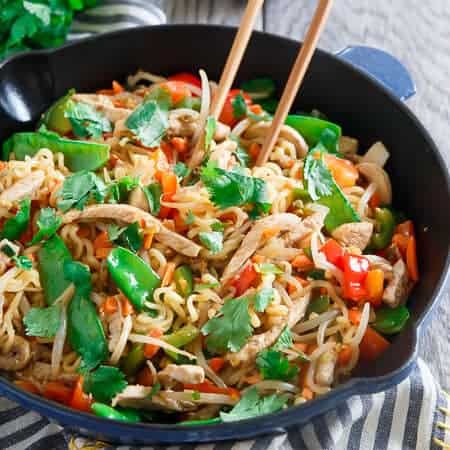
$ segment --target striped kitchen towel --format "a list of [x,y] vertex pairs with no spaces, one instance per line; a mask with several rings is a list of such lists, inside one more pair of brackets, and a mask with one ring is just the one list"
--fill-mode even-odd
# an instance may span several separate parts
[[[170,447],[171,450],[342,450],[437,450],[444,448],[450,449],[450,396],[439,388],[425,363],[420,359],[409,377],[397,386],[387,391],[372,395],[357,396],[337,405],[335,409],[314,419],[306,425],[290,428],[283,434],[265,436],[248,441]],[[100,442],[93,442],[78,436],[73,436],[36,413],[28,411],[5,399],[0,398],[0,450],[92,450],[97,447],[114,450],[162,450],[169,447],[161,446],[152,446],[138,447],[108,445]]]

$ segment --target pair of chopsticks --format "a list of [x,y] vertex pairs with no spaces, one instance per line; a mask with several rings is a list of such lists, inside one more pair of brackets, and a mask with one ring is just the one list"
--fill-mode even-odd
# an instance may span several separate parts
[[[297,94],[313,55],[332,6],[333,0],[319,0],[318,5],[296,60],[292,69],[273,119],[272,123],[255,165],[262,165],[267,162],[270,152],[277,140],[281,129]],[[210,113],[215,119],[219,117],[238,70],[252,33],[253,27],[260,9],[265,0],[249,0],[240,25],[229,54],[214,98]],[[190,158],[195,159],[194,155]]]

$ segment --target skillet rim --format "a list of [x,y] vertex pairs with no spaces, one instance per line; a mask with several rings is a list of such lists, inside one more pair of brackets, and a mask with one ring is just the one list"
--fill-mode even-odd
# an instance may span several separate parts
[[[409,373],[415,363],[418,352],[418,337],[423,326],[440,300],[447,280],[449,278],[450,256],[448,253],[444,268],[423,312],[412,324],[414,344],[414,350],[406,362],[398,368],[382,376],[370,378],[353,378],[317,399],[303,405],[293,406],[279,412],[231,423],[224,423],[211,425],[185,426],[165,424],[140,423],[136,424],[113,421],[75,410],[20,389],[7,379],[0,375],[0,392],[23,405],[55,419],[69,426],[90,432],[99,432],[110,438],[121,438],[125,441],[172,443],[203,442],[231,439],[240,439],[284,430],[283,428],[296,423],[304,423],[313,417],[330,409],[333,404],[343,401],[351,396],[382,391],[402,381]],[[42,55],[49,58],[67,49],[98,40],[106,40],[129,33],[140,32],[152,33],[154,29],[170,31],[174,29],[188,33],[199,29],[212,32],[236,32],[236,27],[224,25],[196,24],[174,24],[145,26],[99,34],[73,42],[69,42],[55,49],[44,49],[26,53],[15,54],[0,63],[0,74],[3,68],[17,60]],[[376,88],[378,94],[384,96],[411,121],[431,150],[432,155],[445,176],[447,188],[447,196],[450,200],[450,174],[444,159],[429,133],[408,106],[372,77],[352,64],[325,50],[317,49],[318,53],[325,57],[335,60]],[[268,37],[298,47],[302,42],[282,36],[261,31],[254,31],[255,36]],[[141,435],[142,439],[132,437]]]

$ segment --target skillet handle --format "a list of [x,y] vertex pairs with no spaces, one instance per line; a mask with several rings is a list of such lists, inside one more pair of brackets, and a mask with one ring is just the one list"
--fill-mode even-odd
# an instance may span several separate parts
[[349,46],[337,52],[336,56],[348,62],[373,78],[390,91],[401,100],[405,101],[416,93],[416,87],[408,70],[397,58],[382,50],[366,46]]

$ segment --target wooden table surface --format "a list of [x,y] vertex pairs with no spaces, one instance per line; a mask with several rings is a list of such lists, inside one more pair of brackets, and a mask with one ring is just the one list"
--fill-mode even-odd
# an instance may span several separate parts
[[[401,60],[410,71],[417,87],[417,94],[407,103],[429,131],[450,166],[450,5],[448,0],[430,0],[426,2],[419,0],[335,0],[328,25],[319,43],[320,48],[333,52],[350,45],[362,44],[381,48],[391,53]],[[450,353],[448,349],[450,334],[450,287],[449,283],[438,307],[421,339],[420,354],[429,364],[434,374],[446,390],[450,390]],[[246,2],[242,0],[162,0],[161,4],[170,23],[210,23],[237,25]],[[258,22],[258,29],[300,40],[303,36],[316,4],[314,0],[266,0],[263,12]]]

